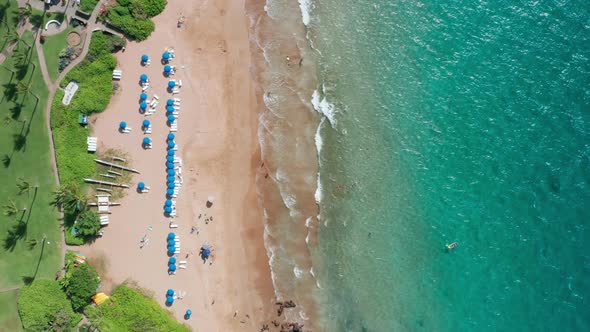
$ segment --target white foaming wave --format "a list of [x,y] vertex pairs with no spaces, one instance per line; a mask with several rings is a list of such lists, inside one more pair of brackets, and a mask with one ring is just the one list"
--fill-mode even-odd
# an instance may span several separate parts
[[[321,167],[321,153],[323,146],[323,140],[321,136],[321,131],[327,119],[323,117],[320,122],[316,131],[315,137],[315,141],[317,153],[317,158],[319,166]],[[319,205],[322,199],[322,191],[321,180],[320,178],[321,174],[318,170],[316,180],[316,190],[314,194],[315,202]],[[314,98],[318,99],[315,92],[313,97],[312,95],[312,104]]]
[[294,266],[293,271],[294,274],[297,279],[301,279],[301,278],[303,275],[303,270],[301,270],[298,266]]
[[312,228],[313,224],[313,217],[308,217],[305,222],[305,226],[308,228]]
[[303,24],[307,27],[311,21],[311,14],[312,5],[311,0],[298,0],[301,12]]
[[268,228],[268,214],[266,210],[267,209],[263,209],[263,213],[265,218],[265,223],[263,236],[264,240],[264,245],[267,252],[267,256],[269,257],[269,265],[271,273],[271,279],[275,295],[278,298],[282,298],[281,294],[278,289],[277,284],[277,276],[274,270],[275,254],[274,250],[271,246],[269,236],[270,236],[270,232]]
[[[322,98],[320,97],[320,93],[316,90],[313,91],[311,102],[315,110],[325,116],[331,124],[332,128],[336,128],[337,122],[335,116],[336,114],[335,105],[327,100],[325,96]],[[326,87],[323,87],[324,92]]]
[[277,169],[276,174],[276,178],[280,194],[284,205],[288,208],[290,216],[293,218],[298,217],[300,213],[295,207],[297,201],[294,195],[290,194],[288,190],[286,182],[288,181],[287,175],[281,169]]

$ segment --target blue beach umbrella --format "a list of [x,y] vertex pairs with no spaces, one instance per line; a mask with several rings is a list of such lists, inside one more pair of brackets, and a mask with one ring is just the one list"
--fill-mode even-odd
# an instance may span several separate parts
[[162,59],[166,61],[170,59],[170,54],[168,52],[164,52],[162,55]]
[[167,106],[166,109],[168,113],[171,113],[175,111],[174,107],[172,106]]
[[147,107],[148,106],[146,102],[144,101],[140,103],[140,108],[141,110],[145,110]]
[[173,255],[175,251],[175,249],[173,248],[168,248],[167,253],[171,255]]
[[168,199],[165,201],[165,206],[170,207],[172,206],[172,201]]
[[150,121],[146,119],[142,121],[142,125],[144,128],[148,128],[150,125]]
[[173,106],[174,104],[174,103],[173,99],[168,99],[166,103],[167,106]]
[[169,123],[170,123],[174,122],[176,118],[175,119],[174,115],[169,115],[167,119]]
[[174,169],[174,163],[170,162],[167,162],[166,165],[167,169]]
[[167,245],[169,246],[173,246],[171,247],[175,246],[176,242],[174,239],[171,239],[167,241]]
[[145,189],[145,185],[144,182],[139,182],[137,186],[137,187],[139,190],[143,190]]
[[148,55],[144,54],[141,56],[141,61],[143,62],[147,62],[149,59]]
[[168,289],[166,293],[166,296],[172,296],[174,295],[174,291],[172,289]]
[[168,189],[166,193],[166,194],[168,197],[172,197],[174,194],[174,190],[172,189]]
[[164,68],[164,72],[168,73],[171,72],[172,69],[170,65],[165,65]]
[[172,191],[175,187],[175,184],[172,182],[171,182],[167,184],[167,189],[172,189]]
[[147,82],[148,78],[149,77],[145,74],[141,74],[143,75],[140,75],[140,80],[143,82]]
[[167,239],[174,239],[176,235],[174,234],[176,233],[171,232],[167,235]]
[[165,207],[164,211],[166,214],[170,214],[172,212],[172,208],[170,207]]
[[167,174],[173,176],[175,175],[175,173],[174,169],[168,169]]
[[187,310],[186,310],[185,314],[185,318],[188,319],[191,317],[192,313],[193,312],[189,309]]
[[173,163],[174,161],[174,156],[167,156],[166,159],[167,163]]
[[168,262],[169,266],[171,264],[175,264],[176,262],[176,258],[174,257],[170,257]]
[[170,182],[174,183],[175,179],[175,176],[171,175],[167,177],[167,181]]
[[170,80],[168,83],[168,87],[170,88],[174,88],[176,84],[174,80]]
[[[166,304],[170,305],[173,304],[174,300],[173,296],[168,296],[166,299]],[[174,268],[174,270],[170,269],[170,271],[175,271],[176,269],[175,265]]]
[[141,93],[140,96],[140,100],[144,101],[145,100],[146,100],[148,96],[147,95],[146,93]]
[[150,138],[146,137],[144,137],[142,142],[144,146],[145,145],[149,145],[151,142]]
[[177,265],[173,264],[169,266],[169,270],[171,271],[175,271],[176,270],[176,266]]
[[174,140],[175,136],[173,133],[169,133],[167,136],[167,139],[170,140]]
[[167,156],[173,156],[175,155],[175,151],[173,150],[168,150],[167,152]]
[[210,255],[210,249],[204,249],[203,248],[202,253],[203,258],[208,258]]
[[175,142],[173,141],[168,141],[168,145],[167,143],[169,149],[171,149],[175,147]]
[[121,121],[119,126],[121,129],[125,129],[127,126],[126,122],[125,121]]

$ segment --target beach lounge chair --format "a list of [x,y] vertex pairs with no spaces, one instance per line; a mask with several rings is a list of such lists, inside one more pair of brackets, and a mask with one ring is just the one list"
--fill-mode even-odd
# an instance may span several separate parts
[[152,146],[153,148],[151,141],[149,144],[145,145],[144,144],[145,149],[152,149]]
[[109,205],[109,199],[110,195],[96,195],[97,199],[97,204],[100,205]]
[[174,98],[175,103],[176,102],[179,102],[180,104],[181,100],[180,98]]
[[143,190],[140,191],[143,193],[148,193],[150,191],[150,187],[149,186],[145,186]]
[[132,129],[131,127],[127,127],[121,131],[124,133],[129,133],[133,130]]
[[101,214],[110,213],[109,210],[109,206],[107,205],[99,205],[98,208],[98,213]]
[[173,210],[169,215],[172,217],[176,217],[177,215],[176,210]]
[[105,226],[109,224],[109,216],[107,215],[101,215],[100,218],[100,222],[101,226]]
[[170,222],[169,224],[169,228],[178,228],[178,225],[173,223],[174,222]]
[[149,83],[145,83],[142,87],[142,91],[146,91],[148,90],[150,86],[149,87]]
[[187,264],[187,261],[185,260],[181,261],[179,261],[178,264]]
[[178,265],[178,268],[181,269],[186,269],[187,267],[187,265]]
[[151,123],[149,127],[148,125],[148,127],[144,129],[144,134],[151,134],[152,132],[152,128]]
[[180,90],[178,89],[173,89],[172,92],[172,94],[179,94],[180,92]]
[[159,100],[159,96],[155,94],[153,96],[154,99]]
[[[182,166],[179,165],[177,168],[179,175],[182,175]],[[181,180],[180,181],[182,184],[182,177],[180,177]]]
[[154,99],[151,99],[153,100],[150,103],[150,107],[155,108],[158,104],[158,100]]
[[175,111],[179,111],[180,110],[180,106],[173,106],[173,107]]
[[178,128],[177,122],[176,121],[174,122],[170,125],[170,132],[177,132]]
[[151,60],[148,59],[145,63],[146,66],[149,66],[151,64]]
[[156,110],[152,109],[149,110],[144,113],[144,116],[150,116],[155,114]]
[[182,80],[178,80],[178,82],[177,82],[179,87],[182,87]]

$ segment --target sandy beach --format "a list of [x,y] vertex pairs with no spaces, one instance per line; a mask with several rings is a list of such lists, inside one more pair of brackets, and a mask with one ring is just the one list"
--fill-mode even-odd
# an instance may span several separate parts
[[[257,331],[276,316],[271,277],[263,241],[264,223],[259,205],[255,182],[257,172],[261,165],[257,134],[259,107],[250,73],[250,57],[248,23],[243,1],[169,1],[166,10],[155,19],[156,30],[147,41],[139,43],[129,42],[124,53],[118,53],[119,69],[124,71],[119,87],[106,111],[92,119],[94,135],[99,139],[99,149],[115,148],[128,154],[132,166],[141,172],[133,177],[132,188],[120,202],[121,207],[113,207],[109,226],[104,229],[104,236],[90,246],[72,248],[87,254],[90,259],[105,259],[104,289],[129,279],[153,291],[156,299],[164,306],[166,289],[170,288],[187,294],[169,308],[177,319],[200,331]],[[180,226],[172,230],[168,226],[169,220],[163,213],[166,185],[165,163],[167,127],[164,102],[173,95],[166,91],[167,78],[163,76],[162,53],[166,47],[173,47],[176,55],[171,64],[176,67],[175,79],[182,80],[181,92],[173,97],[181,99],[176,140],[178,147],[177,155],[183,159],[183,183],[176,201],[178,215],[173,221]],[[167,271],[166,236],[171,231],[180,236],[181,252],[177,259],[188,261],[188,267],[170,276]],[[140,75],[146,73],[150,79],[149,100],[156,94],[161,99],[155,115],[145,117],[139,113]],[[141,145],[144,136],[140,125],[145,118],[151,120],[153,149],[144,150]],[[206,241],[214,246],[214,257],[204,264],[199,255],[199,248]],[[150,193],[139,194],[133,189],[140,180],[150,187]],[[132,132],[124,135],[118,131],[119,121],[126,121]],[[145,67],[140,65],[141,54],[150,55],[152,65]],[[185,25],[180,29],[175,26],[180,15],[186,16]],[[192,318],[185,321],[183,316],[186,309],[192,309]],[[212,208],[206,207],[207,196],[215,196]],[[149,237],[149,244],[140,249],[140,238]],[[200,231],[191,234],[191,227],[195,227]]]

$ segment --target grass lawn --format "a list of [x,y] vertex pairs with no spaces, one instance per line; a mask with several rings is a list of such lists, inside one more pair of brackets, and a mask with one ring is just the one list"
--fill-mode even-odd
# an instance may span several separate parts
[[[2,197],[2,210],[13,201],[18,212],[12,216],[0,215],[0,288],[22,285],[24,281],[33,277],[44,277],[53,278],[54,274],[59,268],[61,251],[60,246],[60,231],[57,211],[50,206],[55,188],[55,180],[50,161],[49,137],[45,123],[44,110],[48,92],[42,77],[37,56],[33,47],[30,63],[22,81],[24,86],[28,86],[31,94],[18,93],[17,76],[11,71],[15,66],[13,56],[9,57],[0,68],[0,85],[4,92],[0,98],[0,160],[0,197]],[[17,185],[19,177],[28,182],[33,186],[38,186],[36,190],[32,188],[26,193],[19,195]],[[27,31],[22,38],[32,45],[34,36]],[[39,97],[38,102],[34,95]]]
[[0,0],[0,52],[4,50],[4,48],[8,46],[7,33],[10,30],[16,30],[16,22],[17,16],[15,12],[18,7],[16,1],[8,0]]
[[22,331],[22,326],[17,309],[17,290],[8,292],[0,293],[0,331]]
[[56,80],[59,75],[59,53],[67,47],[67,35],[76,28],[69,26],[67,29],[57,35],[47,36],[43,45],[43,49],[48,70],[48,72],[52,82]]
[[98,0],[81,0],[80,5],[80,10],[82,11],[90,14],[94,9],[96,5],[98,2]]

